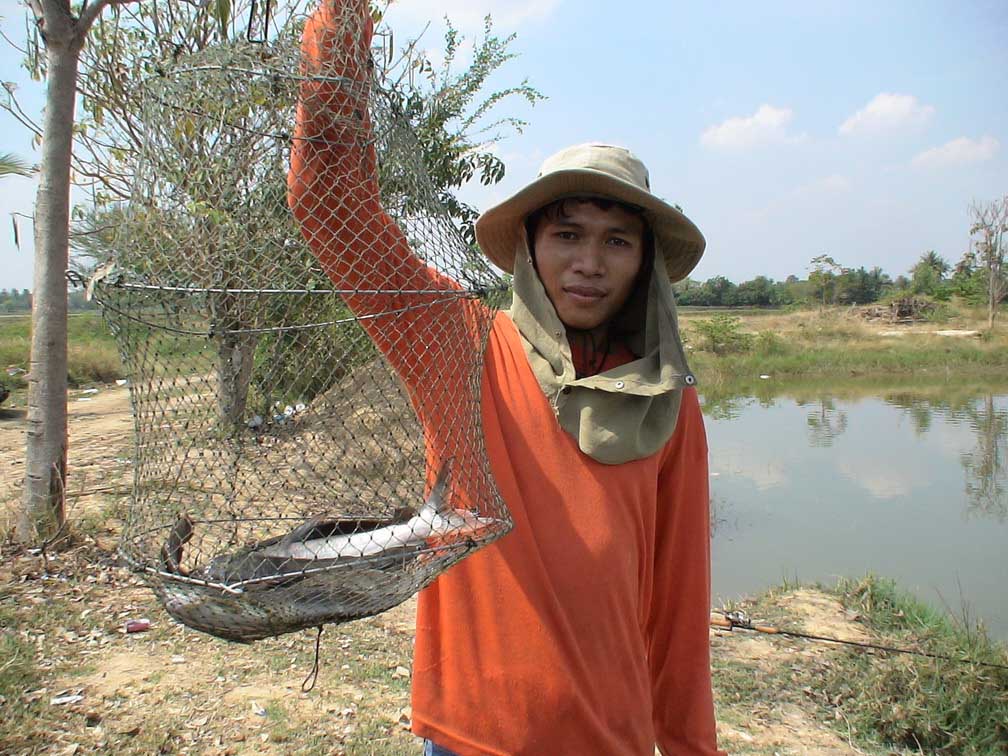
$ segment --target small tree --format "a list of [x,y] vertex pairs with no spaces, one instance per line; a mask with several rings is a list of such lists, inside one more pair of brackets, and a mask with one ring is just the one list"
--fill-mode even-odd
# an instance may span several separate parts
[[772,306],[778,304],[776,289],[773,280],[764,276],[758,276],[754,279],[739,284],[735,292],[735,304],[741,306]]
[[19,542],[29,544],[51,536],[63,525],[67,451],[67,291],[66,274],[69,252],[70,178],[74,116],[79,59],[88,31],[106,7],[129,0],[100,0],[82,5],[77,16],[67,0],[27,0],[45,51],[47,89],[42,138],[42,155],[39,186],[35,206],[35,251],[34,296],[26,442],[26,466],[22,510],[18,513],[15,535]]
[[731,306],[734,302],[734,293],[736,288],[735,284],[723,276],[716,276],[708,280],[703,284],[704,300],[701,304],[712,306]]
[[741,330],[741,319],[724,314],[718,314],[709,319],[696,321],[691,327],[703,340],[703,348],[720,355],[731,352],[744,352],[750,350],[754,340],[754,336]]
[[919,294],[935,295],[939,294],[945,275],[951,268],[948,262],[934,251],[930,250],[921,256],[919,260],[910,271],[912,288],[913,292]]
[[856,269],[847,269],[837,280],[837,301],[847,304],[865,304],[877,301],[880,297],[885,287],[892,285],[888,277],[880,268],[874,267],[870,272],[863,267]]
[[[178,285],[206,289],[217,339],[220,416],[235,430],[244,426],[257,359],[277,360],[253,327],[254,311],[233,289],[288,289],[324,287],[327,280],[307,249],[286,203],[287,138],[280,138],[293,124],[298,81],[284,73],[296,71],[305,0],[286,0],[273,12],[273,28],[266,46],[245,39],[237,18],[251,11],[247,4],[175,6],[171,4],[142,6],[128,16],[114,15],[99,27],[85,57],[82,138],[87,147],[80,169],[97,182],[98,209],[84,218],[81,249],[99,261],[114,255],[121,269]],[[437,69],[412,46],[378,79],[398,81],[381,103],[408,120],[416,134],[424,167],[440,203],[472,243],[476,211],[456,199],[453,192],[477,173],[484,184],[497,183],[504,175],[504,163],[487,149],[509,128],[519,132],[525,123],[508,117],[485,123],[503,99],[518,95],[533,104],[542,96],[526,83],[486,94],[487,78],[515,55],[507,50],[515,36],[497,38],[488,17],[469,66],[455,72],[460,37],[449,23],[444,65]],[[397,160],[380,161],[384,206],[407,215],[428,199],[413,196],[412,176],[399,175]],[[161,30],[177,26],[187,31],[181,43],[169,43]],[[347,315],[333,312],[320,319],[334,321]],[[283,334],[281,339],[294,341],[297,334]]]
[[[491,16],[484,17],[483,38],[474,44],[471,63],[457,71],[459,50],[464,39],[447,18],[443,62],[437,69],[426,55],[415,53],[415,45],[410,45],[399,63],[386,68],[381,77],[398,82],[391,90],[392,106],[407,118],[416,133],[424,167],[435,188],[438,200],[458,225],[468,243],[475,244],[475,222],[480,212],[455,197],[455,191],[475,176],[485,186],[496,184],[505,177],[505,164],[491,149],[511,131],[521,133],[527,122],[514,117],[495,118],[494,112],[502,101],[517,97],[532,106],[546,98],[525,79],[518,84],[486,94],[488,79],[502,66],[517,56],[509,49],[516,37],[515,33],[503,38],[495,36]],[[396,194],[396,184],[383,179],[383,191],[391,195]]]
[[948,280],[951,291],[958,296],[975,303],[984,298],[986,291],[986,281],[982,270],[978,269],[975,249],[968,249],[954,267],[951,275]]
[[836,278],[846,270],[830,256],[826,254],[822,254],[815,257],[810,261],[811,271],[808,279],[815,293],[820,300],[822,308],[826,305],[828,300],[834,303],[836,298]]
[[1001,198],[988,203],[973,202],[970,211],[972,222],[970,230],[979,267],[984,271],[987,281],[988,329],[992,329],[1000,302],[1008,295],[1008,272],[1004,267],[1006,252],[1008,245],[1008,194]]

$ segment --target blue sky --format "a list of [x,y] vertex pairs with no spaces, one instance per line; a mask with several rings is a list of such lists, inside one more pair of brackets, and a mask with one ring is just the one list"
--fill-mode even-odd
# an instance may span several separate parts
[[[736,282],[764,274],[780,280],[790,274],[806,276],[810,258],[826,252],[848,267],[879,265],[893,276],[906,272],[923,252],[932,248],[954,264],[968,245],[968,203],[1008,194],[1008,2],[983,2],[707,3],[552,0],[399,0],[387,15],[400,40],[419,31],[427,19],[435,19],[423,42],[434,51],[440,42],[438,19],[446,13],[470,36],[480,33],[483,13],[491,12],[501,33],[516,32],[519,58],[505,66],[495,82],[508,85],[526,77],[550,99],[531,109],[516,101],[513,112],[531,122],[525,132],[498,145],[509,170],[504,182],[492,188],[467,187],[464,197],[480,207],[499,201],[533,177],[542,159],[564,145],[601,140],[630,147],[649,165],[655,192],[681,205],[708,237],[708,251],[693,277],[725,276]],[[22,250],[13,250],[9,217],[12,210],[30,214],[33,182],[8,178],[0,181],[0,287],[31,287],[30,226],[21,220]],[[3,79],[17,81],[26,105],[38,108],[43,92],[16,68],[20,57],[0,42]],[[6,113],[0,113],[4,150],[35,160],[29,139]],[[23,38],[24,10],[12,0],[0,0],[0,25],[9,36]]]

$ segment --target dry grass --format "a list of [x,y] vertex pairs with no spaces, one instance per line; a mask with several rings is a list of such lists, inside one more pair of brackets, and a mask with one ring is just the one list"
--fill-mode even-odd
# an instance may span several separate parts
[[[697,323],[711,316],[693,309],[682,314],[681,321],[692,366],[705,393],[753,393],[766,390],[769,384],[779,388],[804,381],[890,380],[894,377],[923,384],[939,382],[949,384],[1001,380],[1008,368],[1008,316],[997,322],[993,331],[987,334],[985,315],[979,310],[966,308],[950,310],[943,321],[898,325],[865,320],[855,311],[846,308],[789,312],[773,311],[743,311],[731,327],[753,337],[738,341],[739,348],[718,354],[707,351],[708,341],[698,335]],[[980,336],[940,336],[937,331],[980,332]]]

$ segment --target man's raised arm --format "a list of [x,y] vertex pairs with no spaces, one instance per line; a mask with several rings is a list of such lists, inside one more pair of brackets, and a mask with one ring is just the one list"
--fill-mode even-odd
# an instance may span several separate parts
[[[379,315],[360,322],[413,392],[438,350],[418,346],[445,340],[444,328],[459,328],[458,308],[472,307],[456,297],[459,285],[417,259],[400,228],[382,209],[369,101],[372,80],[371,43],[373,27],[366,0],[324,0],[306,23],[302,41],[302,80],[288,178],[288,202],[314,255],[357,316]],[[458,337],[448,340],[460,346]]]

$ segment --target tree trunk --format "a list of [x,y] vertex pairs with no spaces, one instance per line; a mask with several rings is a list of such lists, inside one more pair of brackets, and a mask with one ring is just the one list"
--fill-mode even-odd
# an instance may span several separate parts
[[37,544],[50,537],[63,525],[67,454],[67,292],[66,272],[68,264],[70,164],[80,42],[71,18],[51,19],[47,13],[45,28],[48,65],[40,178],[35,208],[35,261],[26,445],[26,472],[21,511],[17,518],[15,537],[21,544]]
[[247,420],[246,411],[250,382],[254,365],[254,356],[257,343],[256,338],[246,335],[227,335],[221,339],[219,350],[218,372],[219,382],[219,399],[222,419],[228,432],[244,427]]
[[992,331],[1000,303],[1004,297],[1007,284],[1003,276],[1003,252],[999,252],[1002,244],[1003,232],[996,234],[994,242],[995,248],[989,268],[989,279],[988,283],[989,301],[988,331]]
[[[242,306],[239,294],[224,293],[212,295],[210,304],[213,321],[213,330],[217,333],[218,357],[218,398],[221,419],[225,430],[229,434],[241,429],[247,421],[246,410],[251,379],[253,372],[255,351],[258,344],[258,335],[242,332],[249,328],[247,321],[249,317]],[[225,282],[226,287],[234,282]]]

